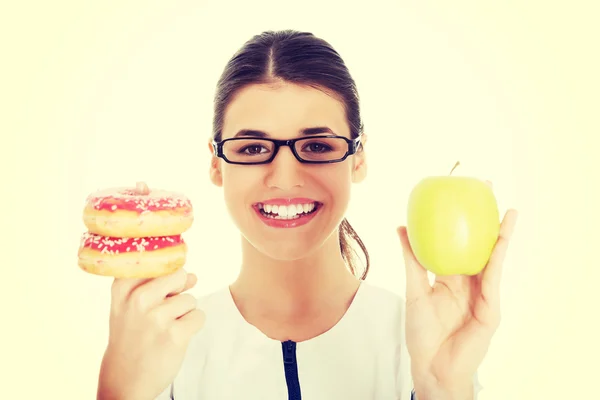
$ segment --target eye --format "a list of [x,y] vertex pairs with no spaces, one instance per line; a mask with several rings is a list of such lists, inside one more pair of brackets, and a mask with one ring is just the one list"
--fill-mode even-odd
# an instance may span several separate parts
[[261,149],[267,151],[269,150],[265,147],[259,144],[253,144],[255,145],[250,145],[242,147],[238,152],[238,153],[252,155],[261,154]]
[[328,145],[324,143],[318,142],[307,143],[303,148],[303,150],[311,152],[319,153],[323,152],[330,151],[332,150],[331,146]]

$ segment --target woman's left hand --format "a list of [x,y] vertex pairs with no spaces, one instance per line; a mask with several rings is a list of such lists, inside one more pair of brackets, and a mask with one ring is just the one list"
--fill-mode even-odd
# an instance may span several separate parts
[[492,338],[500,322],[500,282],[503,263],[517,217],[517,212],[511,209],[507,211],[501,223],[499,237],[485,269],[477,275],[436,276],[433,286],[429,283],[427,272],[416,259],[409,243],[405,227],[398,227],[398,233],[401,241],[406,268],[406,343],[411,359],[411,371],[418,398],[452,398],[471,395],[473,387],[473,377],[486,354]]

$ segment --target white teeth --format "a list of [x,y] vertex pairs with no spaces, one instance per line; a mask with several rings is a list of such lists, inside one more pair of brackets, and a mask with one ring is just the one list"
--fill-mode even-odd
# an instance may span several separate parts
[[285,206],[279,206],[278,209],[277,213],[279,216],[286,217],[288,214],[289,208]]
[[267,204],[265,205],[261,203],[258,206],[264,213],[277,219],[293,219],[298,217],[304,213],[308,213],[314,210],[317,204],[313,203],[284,205],[273,205]]

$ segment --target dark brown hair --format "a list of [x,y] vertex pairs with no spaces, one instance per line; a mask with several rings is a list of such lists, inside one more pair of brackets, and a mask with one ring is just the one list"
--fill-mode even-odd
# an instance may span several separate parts
[[[352,139],[356,138],[364,129],[360,114],[359,99],[356,85],[340,55],[334,50],[330,44],[308,32],[300,32],[291,30],[267,31],[253,37],[238,50],[228,62],[218,82],[214,103],[213,136],[216,141],[221,141],[224,115],[227,106],[237,91],[250,84],[271,84],[283,81],[327,91],[331,95],[340,100],[344,105]],[[366,278],[370,264],[368,252],[364,244],[345,218],[339,228],[339,239],[342,256],[351,272],[362,279]],[[355,241],[363,251],[366,263],[363,273],[359,275],[357,262],[359,258],[351,244],[351,240]]]

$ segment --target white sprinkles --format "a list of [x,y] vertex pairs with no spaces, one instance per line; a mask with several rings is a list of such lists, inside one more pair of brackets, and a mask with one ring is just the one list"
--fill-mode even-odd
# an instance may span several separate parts
[[[131,244],[126,248],[125,252],[129,252],[132,250],[139,252],[143,252],[147,250],[149,245],[158,241],[167,241],[171,243],[175,243],[175,240],[171,237],[160,237],[138,238],[115,238],[113,239],[87,232],[83,235],[80,247],[87,247],[92,248],[95,244],[97,248],[103,254],[108,254],[112,255],[119,254],[119,249],[111,249],[115,246],[120,246],[124,244]],[[153,249],[158,249],[159,245],[154,244]],[[183,238],[179,239],[183,244]]]
[[[169,192],[161,190],[153,190],[147,195],[139,195],[136,191],[129,188],[122,188],[118,189],[112,189],[100,191],[88,197],[88,202],[91,203],[94,209],[101,209],[103,205],[112,200],[128,204],[134,204],[136,209],[145,212],[156,209],[192,208],[191,203],[189,199],[184,196],[177,193]],[[109,208],[113,211],[117,210],[119,207],[116,203]]]

